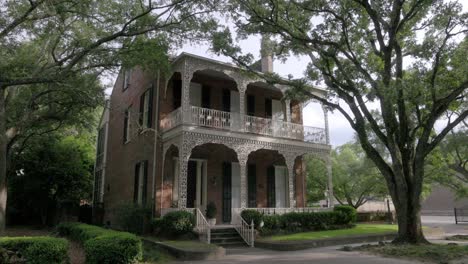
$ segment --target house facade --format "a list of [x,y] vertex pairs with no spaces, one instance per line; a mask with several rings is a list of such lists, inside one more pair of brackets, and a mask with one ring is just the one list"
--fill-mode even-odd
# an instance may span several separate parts
[[[172,72],[168,77],[148,73],[137,67],[130,70],[122,70],[118,76],[100,125],[95,178],[94,205],[103,209],[102,222],[112,225],[115,221],[114,210],[121,204],[130,202],[150,206],[155,216],[163,215],[169,211],[196,207],[203,214],[208,204],[213,202],[217,209],[217,223],[231,223],[238,208],[261,208],[271,210],[289,210],[306,207],[306,168],[303,156],[310,153],[322,159],[328,164],[329,179],[328,196],[332,197],[330,154],[327,113],[316,118],[325,120],[325,128],[308,127],[303,125],[302,102],[284,99],[288,87],[269,85],[255,75],[247,74],[235,66],[203,57],[183,53],[171,60]],[[267,56],[261,59],[261,72],[272,71],[272,58]],[[315,88],[314,93],[320,96],[326,96],[326,91]]]

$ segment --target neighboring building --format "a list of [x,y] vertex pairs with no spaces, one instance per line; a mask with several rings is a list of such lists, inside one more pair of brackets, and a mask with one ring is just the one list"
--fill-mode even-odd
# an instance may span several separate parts
[[[326,114],[315,118],[325,120],[325,128],[319,128],[303,126],[302,103],[294,100],[282,100],[288,87],[275,87],[264,83],[261,79],[247,75],[235,66],[199,56],[183,53],[172,60],[172,74],[166,79],[156,74],[145,73],[139,67],[129,70],[121,70],[115,83],[100,129],[105,135],[99,136],[94,198],[95,204],[102,203],[104,207],[104,222],[114,223],[113,210],[120,204],[127,202],[150,205],[155,215],[160,215],[172,210],[187,208],[199,208],[202,213],[209,202],[217,204],[217,223],[230,223],[235,208],[291,208],[304,207],[305,195],[305,163],[302,158],[304,154],[315,154],[329,163],[330,150]],[[272,59],[267,56],[262,59],[262,71],[272,70]],[[326,91],[314,88],[313,93],[326,97]]]
[[432,188],[431,193],[426,197],[422,203],[422,207],[421,212],[422,215],[429,215],[450,216],[454,215],[454,208],[468,209],[468,198],[459,198],[458,200],[454,192],[454,191],[447,187],[439,185],[434,185]]

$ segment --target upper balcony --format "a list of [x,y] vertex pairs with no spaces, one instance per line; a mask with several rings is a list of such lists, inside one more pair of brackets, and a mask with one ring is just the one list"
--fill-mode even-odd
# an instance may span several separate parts
[[234,113],[194,106],[190,106],[190,110],[184,113],[181,108],[176,109],[161,120],[160,126],[163,132],[165,132],[183,123],[198,126],[238,132],[250,133],[267,136],[298,140],[306,142],[326,144],[326,136],[324,128],[312,127],[294,123],[246,115],[242,115],[239,113]]
[[[181,56],[173,62],[174,73],[166,83],[160,113],[160,127],[162,132],[166,132],[182,124],[192,126],[242,133],[247,133],[271,137],[289,139],[312,143],[327,144],[326,128],[311,127],[302,125],[302,104],[295,100],[290,100],[284,97],[285,92],[289,87],[268,85],[257,77],[247,76],[234,66],[187,54]],[[318,90],[319,94],[324,92]]]

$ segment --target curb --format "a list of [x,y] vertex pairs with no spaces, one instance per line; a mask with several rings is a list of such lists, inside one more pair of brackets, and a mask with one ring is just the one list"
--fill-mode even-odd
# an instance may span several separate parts
[[386,233],[370,235],[356,235],[344,237],[336,238],[329,238],[312,240],[290,241],[278,241],[272,242],[261,240],[255,241],[255,247],[263,248],[268,249],[280,251],[290,251],[322,247],[360,243],[375,242],[382,241],[391,240],[395,238],[397,234],[393,232],[389,233]]
[[225,255],[225,248],[219,247],[214,250],[198,250],[184,249],[168,245],[161,242],[157,242],[146,238],[141,238],[144,243],[149,243],[157,247],[166,250],[170,254],[177,258],[179,260],[215,260],[223,258]]

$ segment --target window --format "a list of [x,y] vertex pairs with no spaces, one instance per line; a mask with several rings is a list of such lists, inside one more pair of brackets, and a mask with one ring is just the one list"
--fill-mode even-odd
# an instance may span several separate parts
[[148,128],[152,127],[152,121],[153,103],[153,99],[152,101],[153,95],[153,87],[152,87],[146,91],[141,95],[140,100],[140,104],[139,123],[142,128]]
[[182,81],[180,80],[173,80],[173,88],[172,92],[173,100],[173,110],[177,109],[178,108],[181,106],[182,85]]
[[256,202],[257,197],[256,178],[256,165],[254,164],[248,164],[247,171],[248,177],[247,175],[248,181],[248,207],[253,208],[257,207],[257,200]]
[[96,167],[99,168],[100,168],[103,163],[104,153],[105,134],[105,130],[107,125],[106,123],[101,129],[100,127],[98,134],[96,159]]
[[228,112],[232,111],[231,110],[231,91],[228,89],[223,89],[222,100],[223,111]]
[[255,114],[255,96],[253,95],[247,95],[247,115],[252,116],[256,115]]
[[102,202],[102,170],[99,170],[95,172],[94,184],[94,188],[93,203],[96,204]]
[[202,103],[201,101],[202,108],[210,108],[211,103],[210,96],[211,90],[209,86],[202,86]]
[[130,141],[131,127],[131,111],[130,107],[125,111],[123,129],[124,129],[123,134],[123,143],[126,143]]
[[265,117],[268,118],[272,118],[272,99],[270,98],[265,98]]
[[125,71],[124,69],[123,78],[123,90],[126,90],[130,85],[131,73],[132,73],[131,69],[126,69]]
[[146,204],[147,188],[148,163],[148,161],[143,161],[141,162],[140,162],[135,165],[134,186],[134,202],[137,204],[142,205]]

